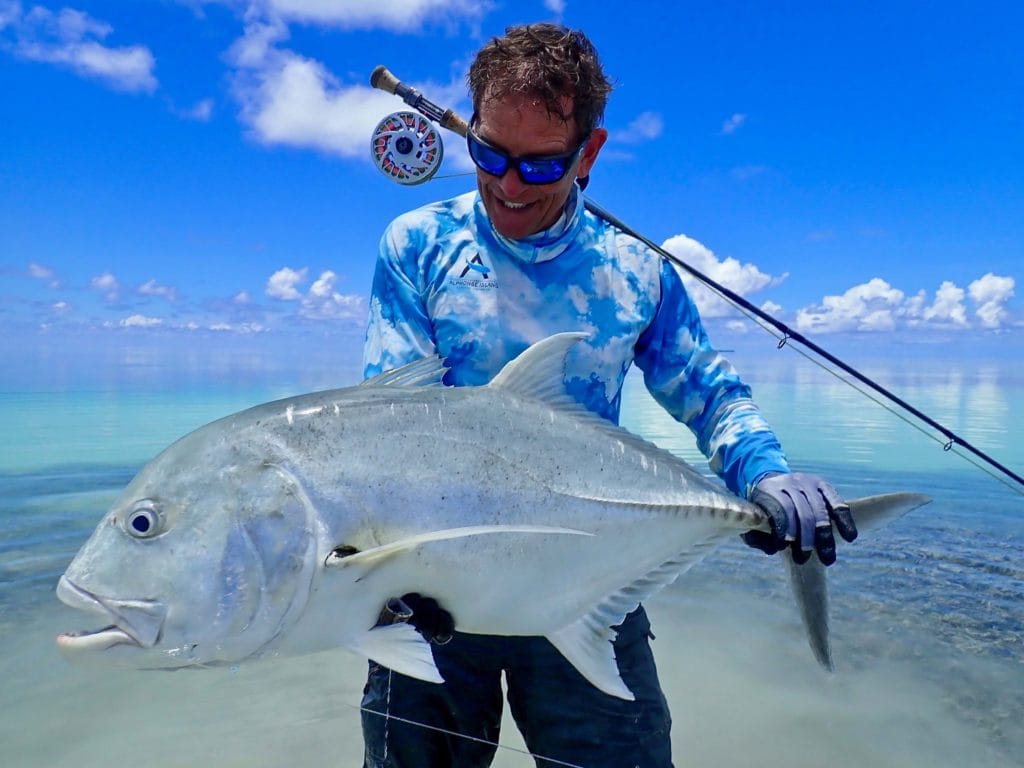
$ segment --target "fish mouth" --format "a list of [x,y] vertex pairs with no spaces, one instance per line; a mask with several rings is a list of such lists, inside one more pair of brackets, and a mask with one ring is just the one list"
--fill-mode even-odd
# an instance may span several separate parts
[[159,639],[166,611],[160,601],[141,599],[122,600],[95,594],[77,585],[66,576],[62,576],[57,587],[57,597],[68,606],[98,615],[111,622],[100,629],[61,633],[57,638],[57,646],[61,651],[71,653],[94,651],[105,651],[116,646],[129,646],[143,649],[153,647]]

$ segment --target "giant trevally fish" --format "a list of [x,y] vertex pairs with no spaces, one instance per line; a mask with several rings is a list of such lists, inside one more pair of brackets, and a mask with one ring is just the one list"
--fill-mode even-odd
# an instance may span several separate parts
[[[378,624],[387,598],[413,592],[431,595],[451,611],[460,632],[545,637],[594,685],[612,695],[631,700],[632,694],[620,678],[613,654],[614,627],[645,598],[669,583],[728,536],[769,526],[764,511],[705,478],[679,458],[584,410],[564,391],[564,356],[582,334],[559,334],[537,343],[513,360],[485,387],[439,387],[445,369],[439,359],[422,360],[349,388],[304,395],[254,407],[206,425],[177,441],[148,463],[130,483],[61,577],[56,593],[63,602],[102,617],[103,630],[59,635],[58,646],[67,656],[118,659],[139,668],[173,668],[235,662],[255,656],[311,652],[342,646],[407,675],[440,682],[428,643],[408,623]],[[817,656],[828,664],[824,569],[814,561],[791,569]],[[860,528],[927,502],[916,494],[892,494],[850,503]]]

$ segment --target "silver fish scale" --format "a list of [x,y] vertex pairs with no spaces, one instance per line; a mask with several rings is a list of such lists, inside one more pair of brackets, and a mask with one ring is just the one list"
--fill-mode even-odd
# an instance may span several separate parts
[[[516,484],[515,493],[525,484],[551,494],[674,512],[685,510],[735,514],[738,527],[757,526],[764,518],[759,509],[707,480],[678,457],[584,412],[572,412],[484,388],[406,390],[385,387],[352,389],[312,396],[328,401],[294,409],[297,415],[292,425],[281,419],[272,430],[292,463],[320,476],[317,486],[337,483],[339,472],[361,476],[370,481],[397,480],[403,473],[416,473],[420,489],[428,478],[437,484],[484,483],[489,479]],[[382,477],[381,467],[393,470]]]
[[[508,535],[435,543],[419,562],[432,575],[436,593],[457,604],[529,600],[532,587],[525,581],[520,594],[511,595],[497,561],[513,568],[524,562],[562,583],[562,593],[579,591],[578,600],[561,600],[558,612],[569,614],[622,586],[624,571],[638,579],[685,551],[703,552],[708,544],[764,521],[760,510],[714,485],[676,457],[592,416],[485,388],[419,389],[362,387],[293,399],[286,414],[255,413],[247,428],[239,418],[235,423],[255,450],[262,439],[266,453],[296,476],[320,515],[332,547],[342,543],[361,550],[429,531],[475,525],[548,525],[595,533],[596,537]],[[460,626],[470,631],[476,627],[528,635],[551,620],[546,609],[516,627],[487,611],[477,616],[459,615]],[[398,584],[393,589],[424,589],[423,584]],[[453,583],[473,586],[465,595]],[[596,574],[594,562],[606,564]]]

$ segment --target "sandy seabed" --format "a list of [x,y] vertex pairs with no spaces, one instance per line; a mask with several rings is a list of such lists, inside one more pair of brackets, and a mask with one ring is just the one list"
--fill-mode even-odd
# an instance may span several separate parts
[[[857,654],[857,665],[844,661],[844,639],[836,637],[837,673],[828,675],[815,666],[784,592],[767,600],[728,592],[703,601],[688,591],[686,578],[648,605],[657,637],[654,646],[663,685],[674,715],[673,741],[676,766],[725,766],[769,768],[896,766],[1019,766],[1005,750],[1006,743],[1024,743],[1023,733],[1002,734],[999,749],[983,726],[962,716],[956,700],[898,654]],[[56,604],[19,619],[17,628],[5,621],[0,640],[3,764],[7,766],[144,767],[213,766],[255,768],[285,766],[359,766],[362,754],[358,706],[365,673],[365,660],[343,651],[245,664],[235,669],[137,672],[70,666],[60,658],[53,644],[54,635],[79,617]],[[507,713],[495,767],[518,768],[534,765]],[[1024,672],[1012,659],[1006,668],[991,670],[995,678],[1016,671],[1018,687]],[[970,664],[969,658],[940,663]]]

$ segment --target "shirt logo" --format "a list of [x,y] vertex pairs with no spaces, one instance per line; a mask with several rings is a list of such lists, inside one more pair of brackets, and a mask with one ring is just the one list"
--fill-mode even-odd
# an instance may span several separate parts
[[471,270],[477,273],[485,280],[489,279],[489,268],[485,266],[482,259],[478,253],[469,261],[466,264],[460,275],[460,279],[464,279]]
[[477,288],[493,288],[497,287],[497,281],[490,276],[491,268],[485,264],[480,254],[476,254],[472,258],[467,260],[458,278],[451,280],[452,284]]

